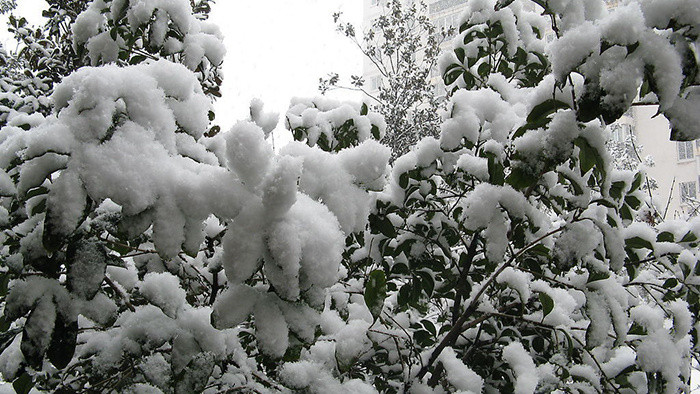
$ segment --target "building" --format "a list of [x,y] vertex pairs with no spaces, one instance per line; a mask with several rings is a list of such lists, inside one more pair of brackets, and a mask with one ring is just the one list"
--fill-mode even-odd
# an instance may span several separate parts
[[700,183],[700,140],[686,142],[670,141],[670,128],[668,120],[663,115],[655,116],[658,108],[654,105],[635,105],[617,123],[620,127],[615,128],[611,138],[620,141],[630,138],[629,134],[633,134],[636,141],[637,153],[642,160],[649,156],[654,165],[646,168],[647,177],[655,181],[657,187],[651,191],[651,199],[658,214],[665,219],[686,219],[700,214],[700,202],[698,198],[698,187]]

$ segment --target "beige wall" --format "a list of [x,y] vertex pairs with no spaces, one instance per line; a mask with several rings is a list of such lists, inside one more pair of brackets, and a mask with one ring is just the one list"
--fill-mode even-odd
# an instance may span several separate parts
[[690,143],[692,158],[681,158],[678,151],[678,142],[670,141],[670,130],[669,123],[663,115],[654,117],[657,111],[657,107],[653,105],[635,106],[630,110],[633,118],[634,130],[638,142],[642,147],[642,156],[651,155],[656,165],[648,169],[648,174],[656,180],[659,187],[653,194],[654,203],[661,214],[666,213],[666,219],[684,219],[692,210],[693,204],[681,202],[681,183],[688,182],[694,182],[696,196],[698,189],[698,167],[699,152],[696,142]]

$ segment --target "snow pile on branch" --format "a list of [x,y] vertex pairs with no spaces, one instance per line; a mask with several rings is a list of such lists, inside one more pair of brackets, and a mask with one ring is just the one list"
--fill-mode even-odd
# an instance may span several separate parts
[[[74,48],[78,53],[84,45],[92,65],[111,63],[118,61],[121,51],[137,49],[137,41],[141,38],[143,48],[157,48],[161,55],[171,55],[177,53],[181,55],[183,64],[193,71],[204,62],[216,66],[222,63],[225,52],[222,35],[217,27],[200,20],[193,15],[190,2],[186,0],[144,0],[136,1],[96,0],[91,2],[88,8],[79,15],[72,27]],[[128,26],[130,31],[124,36],[113,31],[115,25]]]

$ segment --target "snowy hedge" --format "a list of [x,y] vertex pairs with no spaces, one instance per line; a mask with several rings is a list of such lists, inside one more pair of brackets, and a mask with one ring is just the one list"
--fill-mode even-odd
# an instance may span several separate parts
[[[21,393],[33,387],[60,392],[370,392],[678,392],[689,387],[691,360],[698,357],[700,222],[658,221],[642,188],[643,173],[612,170],[604,125],[618,119],[636,99],[655,102],[671,123],[673,138],[697,139],[698,30],[700,7],[696,1],[633,1],[608,12],[601,1],[470,1],[452,48],[441,60],[441,73],[451,96],[439,139],[427,137],[389,166],[391,151],[376,141],[392,131],[368,106],[296,98],[286,115],[286,125],[296,140],[275,153],[266,139],[277,118],[255,101],[250,116],[223,133],[215,124],[210,99],[218,94],[218,69],[224,53],[219,32],[193,13],[190,1],[95,0],[76,14],[72,28],[52,37],[73,42],[57,47],[77,65],[62,81],[37,93],[50,93],[50,115],[34,106],[6,105],[0,109],[0,225],[2,230],[0,374]],[[31,98],[32,75],[8,72],[0,97]],[[543,39],[550,29],[557,37],[547,45]],[[33,64],[18,55],[21,68]]]

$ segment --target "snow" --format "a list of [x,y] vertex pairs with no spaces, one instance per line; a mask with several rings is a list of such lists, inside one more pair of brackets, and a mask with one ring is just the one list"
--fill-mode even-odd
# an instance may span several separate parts
[[271,220],[278,219],[282,217],[295,203],[297,198],[297,187],[298,181],[301,176],[303,160],[302,159],[289,156],[282,156],[275,164],[265,181],[263,187],[262,201],[266,216]]
[[539,380],[538,376],[538,372],[533,360],[523,347],[519,342],[512,342],[503,348],[503,352],[502,357],[509,365],[513,371],[515,376],[514,393],[521,394],[533,393],[537,386]]
[[3,380],[8,381],[14,380],[18,372],[25,360],[20,348],[22,338],[22,334],[16,336],[7,347],[0,355],[0,372],[2,375]]
[[[374,143],[365,143],[353,148],[347,149],[347,153],[333,154],[313,148],[299,142],[293,142],[281,149],[281,154],[301,158],[303,162],[303,170],[299,184],[299,189],[313,199],[323,201],[324,205],[334,214],[341,226],[342,230],[346,234],[363,230],[367,222],[370,206],[370,198],[364,188],[377,187],[383,184],[384,180],[383,175],[388,163],[388,157],[384,148]],[[370,159],[363,156],[360,162],[362,152],[378,154]]]
[[456,164],[456,166],[460,169],[482,181],[489,181],[488,164],[488,160],[484,158],[474,156],[468,153],[465,153],[460,156]]
[[527,273],[519,271],[512,267],[507,267],[500,273],[496,279],[496,283],[505,283],[510,287],[517,291],[521,302],[523,305],[527,303],[531,295],[530,284],[529,286],[530,279]]
[[282,303],[283,302],[277,304],[280,306],[291,331],[299,337],[303,341],[307,343],[312,343],[315,338],[316,330],[319,325],[321,318],[318,312],[310,307],[302,304],[296,304]]
[[484,229],[483,235],[488,241],[486,245],[486,255],[491,261],[498,262],[503,260],[506,251],[507,243],[508,216],[530,219],[537,227],[543,229],[547,227],[543,214],[530,205],[522,194],[516,191],[509,186],[499,186],[483,183],[476,186],[461,203],[465,211],[464,226],[469,229]]
[[88,301],[86,300],[75,300],[78,311],[81,315],[100,325],[108,325],[116,317],[119,308],[116,302],[103,293],[97,293],[93,299]]
[[347,394],[370,394],[377,393],[377,390],[368,384],[358,379],[351,379],[341,383],[333,377],[330,373],[317,363],[312,361],[303,360],[291,363],[286,363],[281,367],[280,374],[281,379],[295,389],[316,394],[330,393]]
[[584,379],[593,385],[597,390],[601,390],[600,383],[600,376],[596,372],[596,370],[590,365],[582,364],[573,365],[569,370],[570,374],[577,377]]
[[74,231],[85,214],[86,202],[87,195],[79,178],[75,172],[68,172],[58,177],[52,184],[48,202],[48,217],[58,234],[70,234]]
[[372,348],[372,344],[367,335],[367,331],[372,323],[365,320],[355,319],[350,319],[347,325],[346,325],[336,333],[333,336],[336,342],[336,356],[341,365],[349,366]]
[[260,218],[263,217],[263,208],[260,201],[254,200],[244,207],[241,213],[236,218],[232,220],[223,239],[224,251],[224,255],[223,259],[225,272],[229,281],[234,283],[241,282],[249,278],[260,268],[264,245],[263,244],[262,234],[263,224]]
[[[65,79],[56,89],[52,97],[60,111],[57,118],[49,118],[28,141],[28,150],[49,148],[41,136],[56,131],[70,130],[71,135],[70,157],[42,156],[43,160],[55,160],[43,164],[35,158],[36,167],[23,166],[25,187],[36,184],[49,173],[67,165],[68,169],[59,178],[82,180],[82,185],[72,183],[69,193],[77,201],[82,188],[95,201],[109,199],[121,206],[124,214],[133,215],[154,208],[154,238],[156,246],[163,255],[173,256],[183,245],[192,250],[203,238],[200,224],[212,214],[222,217],[234,217],[245,202],[251,200],[251,193],[227,170],[218,166],[213,157],[204,154],[204,164],[176,155],[178,138],[175,133],[178,124],[196,140],[203,132],[209,104],[193,74],[181,66],[165,61],[147,64],[125,68],[110,66],[82,69]],[[61,220],[67,229],[75,220],[79,207],[64,206],[60,210],[70,214]],[[129,120],[112,124],[123,113],[129,113]],[[205,152],[200,148],[187,148],[188,152]],[[58,148],[65,149],[65,143]]]
[[374,140],[366,140],[355,147],[349,149],[345,149],[338,153],[338,158],[346,172],[352,176],[354,184],[363,189],[377,191],[382,190],[386,182],[386,178],[389,168],[388,164],[391,154],[391,150],[387,147]]
[[212,316],[212,320],[216,328],[229,328],[234,327],[246,320],[252,312],[259,297],[256,290],[244,284],[238,284],[231,286],[221,294],[217,298],[216,302],[213,307],[214,311]]
[[636,354],[634,350],[627,346],[622,346],[614,349],[613,354],[607,362],[601,364],[602,370],[605,374],[607,376],[611,377],[616,376],[626,368],[635,363]]
[[271,297],[261,297],[256,303],[254,310],[255,325],[256,329],[255,333],[261,350],[265,354],[277,358],[281,358],[285,353],[289,345],[288,330],[288,326],[281,311],[274,301]]
[[266,137],[274,130],[277,125],[279,121],[279,114],[274,112],[264,112],[263,108],[264,106],[263,101],[257,98],[251,99],[250,108],[250,114],[251,120],[261,128],[262,128]]
[[333,134],[332,130],[338,128],[347,122],[352,121],[353,126],[357,128],[357,138],[360,143],[372,137],[372,127],[376,126],[379,132],[379,140],[385,135],[386,124],[382,117],[373,112],[369,112],[365,115],[360,115],[360,104],[341,103],[324,97],[317,97],[313,99],[301,98],[292,98],[286,117],[290,131],[301,127],[306,135],[307,143],[314,147],[323,134],[331,147],[337,146],[339,142]]
[[674,335],[674,340],[679,341],[685,337],[690,332],[691,328],[692,317],[690,311],[689,311],[687,302],[680,300],[674,300],[668,305],[668,309],[671,313],[673,317]]
[[442,364],[445,370],[446,376],[451,385],[458,390],[476,393],[481,393],[483,389],[484,381],[482,377],[477,374],[462,362],[457,356],[451,347],[446,347],[441,353],[438,359]]
[[481,89],[473,91],[460,90],[452,96],[450,112],[452,116],[443,123],[441,127],[440,145],[443,150],[451,150],[457,148],[463,139],[474,145],[479,139],[492,139],[503,143],[516,124],[520,123],[520,119],[514,111],[512,106],[503,100],[497,92],[489,89]]
[[127,268],[112,266],[108,266],[106,270],[106,275],[115,282],[128,291],[134,288],[138,281],[138,274],[135,266],[132,264],[127,266]]
[[[223,58],[220,31],[192,17],[188,1],[144,0],[128,3],[127,17],[133,25],[150,24],[151,40],[166,51],[179,51],[186,66],[160,61],[125,67],[84,68],[63,80],[53,95],[55,114],[26,119],[16,114],[0,135],[5,169],[18,157],[27,161],[17,170],[0,171],[0,192],[20,195],[43,184],[49,195],[30,198],[24,208],[30,210],[47,199],[48,214],[34,215],[10,231],[22,235],[18,255],[6,258],[9,268],[20,270],[36,256],[44,257],[42,219],[62,235],[71,235],[82,221],[87,198],[101,206],[83,226],[112,225],[109,218],[118,218],[137,235],[146,232],[159,254],[124,258],[125,267],[105,266],[103,250],[88,250],[67,267],[67,274],[56,281],[32,275],[12,283],[4,314],[9,318],[28,318],[24,329],[41,350],[47,348],[57,317],[73,322],[80,313],[79,358],[94,360],[96,371],[107,372],[126,357],[142,359],[141,370],[154,380],[179,371],[199,357],[222,364],[229,355],[237,366],[216,367],[215,377],[245,385],[260,361],[245,351],[236,336],[253,331],[262,355],[277,360],[303,342],[299,360],[281,363],[276,371],[282,383],[302,392],[377,392],[371,385],[344,372],[384,350],[390,363],[384,372],[396,372],[406,358],[411,326],[423,317],[414,309],[395,314],[396,294],[389,295],[384,309],[393,322],[375,321],[363,299],[363,280],[345,278],[350,268],[342,266],[346,235],[364,232],[375,199],[387,198],[401,207],[406,197],[399,183],[405,173],[418,170],[429,180],[415,182],[416,196],[429,194],[431,183],[456,168],[481,181],[456,204],[463,209],[460,231],[483,234],[484,257],[499,268],[511,263],[514,221],[529,227],[524,243],[541,242],[553,252],[565,272],[550,281],[535,280],[520,268],[508,266],[495,279],[497,291],[516,292],[527,311],[522,318],[574,332],[586,341],[585,364],[571,364],[562,355],[538,366],[520,342],[497,344],[514,379],[515,393],[552,390],[558,367],[565,366],[578,380],[570,388],[602,390],[599,373],[613,377],[636,362],[643,371],[628,380],[644,382],[644,372],[660,372],[668,381],[667,392],[677,392],[687,371],[693,318],[686,301],[664,301],[662,309],[622,272],[625,259],[624,240],[639,236],[655,245],[654,254],[678,253],[679,267],[694,269],[697,259],[695,246],[656,243],[657,230],[667,229],[679,240],[693,225],[678,223],[660,224],[656,230],[637,222],[618,230],[605,223],[614,210],[601,205],[587,206],[600,190],[574,197],[565,187],[551,188],[549,197],[562,198],[582,208],[573,217],[541,209],[538,191],[528,196],[509,186],[489,185],[488,153],[504,164],[514,157],[540,175],[544,159],[563,164],[542,176],[542,184],[554,186],[560,173],[587,182],[567,160],[577,152],[573,141],[580,136],[602,152],[604,134],[597,121],[582,126],[571,109],[555,112],[547,128],[529,130],[513,143],[509,136],[524,123],[527,113],[544,99],[554,97],[573,105],[570,88],[580,97],[583,81],[604,89],[603,108],[625,108],[635,96],[646,65],[653,65],[661,103],[674,125],[697,130],[697,92],[681,92],[680,56],[663,31],[671,18],[698,22],[697,5],[669,0],[676,8],[667,10],[658,0],[626,4],[608,14],[600,1],[551,0],[550,7],[561,13],[561,36],[548,47],[561,88],[550,75],[535,88],[520,89],[500,75],[490,76],[486,89],[456,92],[439,140],[427,137],[390,167],[391,152],[371,135],[374,126],[383,134],[386,126],[377,113],[360,114],[361,106],[318,99],[295,99],[286,116],[287,124],[302,133],[302,140],[275,152],[266,139],[278,122],[278,115],[265,112],[261,101],[251,101],[249,119],[214,137],[205,137],[211,104],[192,70],[203,63],[219,64]],[[114,61],[123,43],[111,39],[106,27],[124,1],[112,1],[110,12],[100,13],[105,1],[96,0],[73,27],[77,45],[85,44],[94,65]],[[534,39],[531,26],[542,21],[514,4],[494,12],[495,0],[470,1],[471,23],[501,21],[511,55],[519,46],[542,49],[543,42]],[[480,393],[490,384],[460,360],[461,346],[477,335],[474,328],[438,356],[452,390]],[[219,274],[221,288],[213,307],[192,307],[176,270],[202,269],[202,283]],[[316,147],[323,135],[332,147],[342,141],[332,130],[351,123],[357,128],[359,144],[331,154]],[[0,357],[0,369],[7,380],[16,374],[22,357],[17,338]],[[407,219],[398,212],[386,217],[394,226],[436,224],[448,214],[435,214],[434,224],[417,214]],[[390,267],[428,250],[417,241],[409,252],[380,262]],[[221,246],[215,245],[215,257],[199,253],[205,236],[217,237],[225,231]],[[538,303],[529,302],[534,293],[549,295],[555,306],[545,317]],[[113,298],[98,292],[106,273],[121,294]],[[353,251],[352,263],[378,254],[371,246]],[[486,293],[477,310],[496,311],[496,296]],[[637,278],[660,283],[664,278],[645,266]],[[631,322],[643,326],[649,335],[627,335]],[[472,284],[472,298],[490,281],[487,276]],[[185,33],[182,41],[166,34],[173,25]],[[613,180],[627,180],[628,176],[609,172],[603,189]],[[121,296],[132,298],[136,307],[126,311]],[[597,270],[610,278],[586,283]],[[142,383],[129,388],[135,391],[158,390]],[[10,220],[6,205],[0,209],[0,222]],[[538,239],[552,229],[567,224],[563,231]],[[600,54],[602,41],[617,44]],[[424,384],[416,383],[416,391],[433,392]],[[403,233],[397,241],[418,239]],[[31,122],[30,133],[17,127]],[[640,43],[635,52],[623,46]],[[600,361],[601,372],[591,362]]]
[[139,291],[148,301],[157,306],[167,315],[173,318],[177,317],[180,310],[184,307],[186,292],[180,287],[179,278],[169,273],[165,272],[163,273],[150,273],[146,274],[143,281],[138,284]]
[[[636,348],[637,354],[637,362],[641,369],[646,372],[661,372],[666,382],[664,393],[674,393],[679,391],[683,385],[678,374],[681,369],[683,353],[671,339],[669,335],[662,330],[656,330],[643,338]],[[668,351],[658,351],[665,348]]]
[[[71,27],[73,34],[73,46],[76,51],[82,45],[86,45],[92,65],[105,64],[117,61],[119,52],[129,48],[119,35],[116,42],[110,37],[110,24],[120,24],[118,20],[125,17],[129,27],[135,32],[137,28],[150,26],[149,42],[141,42],[142,47],[155,48],[164,47],[168,54],[182,51],[184,63],[193,72],[202,62],[206,61],[216,66],[222,63],[225,52],[222,41],[223,37],[220,31],[208,23],[198,20],[192,13],[190,2],[183,0],[144,0],[126,3],[114,1],[109,8],[103,0],[98,0],[91,3],[86,10],[81,13]],[[178,31],[183,37],[181,41],[174,37],[165,38],[169,30]]]

